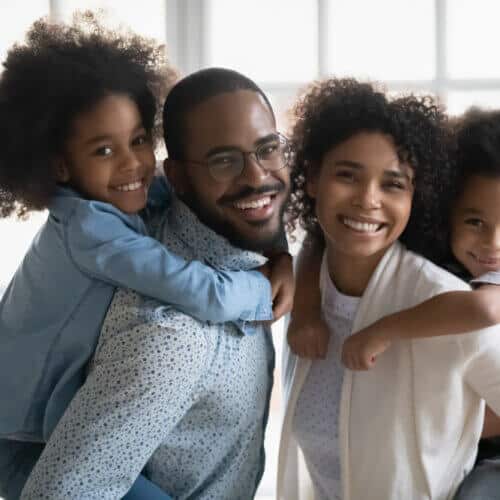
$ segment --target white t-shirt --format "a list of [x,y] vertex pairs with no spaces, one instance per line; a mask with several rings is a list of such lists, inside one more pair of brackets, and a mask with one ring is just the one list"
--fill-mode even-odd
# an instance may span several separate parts
[[320,278],[322,286],[322,311],[324,319],[331,332],[327,355],[324,360],[315,360],[312,364],[299,396],[293,421],[293,431],[302,450],[313,482],[316,500],[341,500],[341,478],[338,436],[339,410],[344,370],[340,357],[344,340],[351,334],[353,321],[361,298],[344,295],[339,292],[330,278],[325,258],[323,258]]

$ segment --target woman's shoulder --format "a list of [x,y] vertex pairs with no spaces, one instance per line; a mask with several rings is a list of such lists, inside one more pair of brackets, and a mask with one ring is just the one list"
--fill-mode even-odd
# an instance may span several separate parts
[[434,293],[440,293],[447,290],[469,290],[470,288],[467,283],[449,271],[420,255],[406,249],[402,246],[401,259],[401,263],[409,282],[414,284],[416,291],[421,290],[434,290]]

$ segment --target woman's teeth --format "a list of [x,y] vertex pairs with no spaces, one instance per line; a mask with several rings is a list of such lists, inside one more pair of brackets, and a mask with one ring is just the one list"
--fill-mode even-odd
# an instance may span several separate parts
[[142,187],[143,184],[142,181],[138,181],[132,183],[120,185],[116,187],[117,190],[122,191],[133,191],[138,189]]
[[372,223],[361,222],[351,219],[344,217],[342,221],[347,226],[357,231],[364,232],[375,232],[381,228],[382,224]]

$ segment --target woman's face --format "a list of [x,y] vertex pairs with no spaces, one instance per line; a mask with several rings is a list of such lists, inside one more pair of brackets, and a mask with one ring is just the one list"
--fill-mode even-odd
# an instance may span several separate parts
[[400,162],[393,142],[390,136],[375,132],[360,132],[330,150],[325,154],[317,171],[307,182],[307,193],[315,199],[317,217],[325,238],[326,245],[338,258],[345,257],[352,259],[370,259],[376,265],[390,245],[399,238],[407,224],[410,214],[414,189],[413,184],[413,170],[408,164]]

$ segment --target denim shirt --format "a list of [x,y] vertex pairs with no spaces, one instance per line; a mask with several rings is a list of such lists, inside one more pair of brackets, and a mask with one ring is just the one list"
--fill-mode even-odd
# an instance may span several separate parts
[[95,349],[102,323],[116,287],[130,288],[145,296],[153,297],[195,317],[213,322],[266,320],[272,317],[270,284],[259,272],[216,270],[197,260],[187,261],[168,250],[155,239],[148,237],[146,228],[139,215],[127,215],[109,204],[84,199],[72,190],[61,188],[50,206],[48,219],[35,238],[0,302],[0,438],[39,442],[46,441],[60,417],[84,380],[86,366]]
[[[255,335],[243,335],[233,323],[217,324],[199,321],[175,309],[126,289],[118,289],[107,314],[86,382],[73,400],[54,431],[23,492],[22,499],[114,499],[123,496],[144,466],[146,475],[164,491],[177,499],[249,500],[253,498],[264,467],[263,437],[267,418],[274,363],[274,352],[268,327],[259,326]],[[232,269],[248,269],[262,264],[265,259],[260,255],[234,248],[224,239],[199,222],[183,203],[175,200],[161,227],[162,242],[172,251],[189,259],[205,257],[214,266]]]

